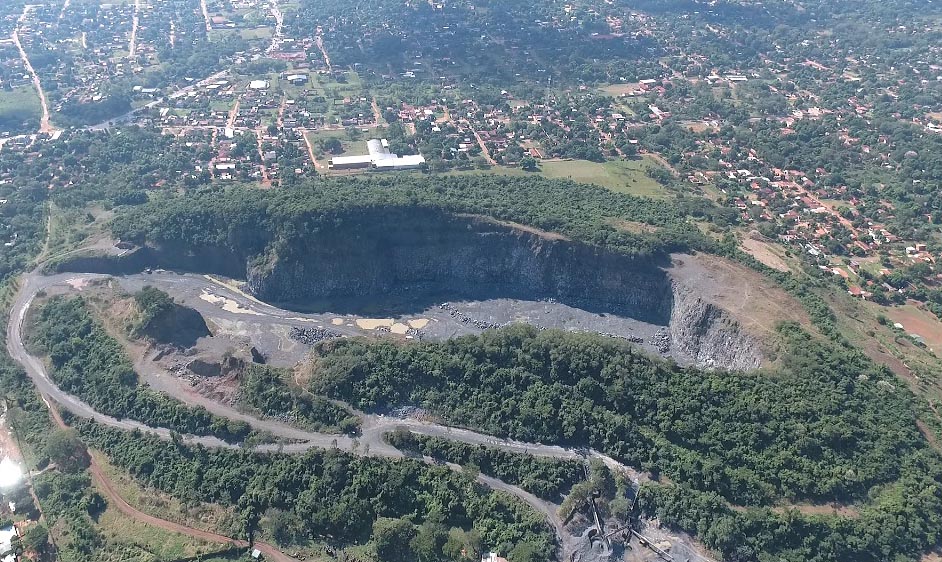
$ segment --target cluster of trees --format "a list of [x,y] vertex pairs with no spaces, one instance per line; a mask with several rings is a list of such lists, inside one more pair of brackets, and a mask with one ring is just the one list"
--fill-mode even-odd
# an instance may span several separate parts
[[[59,524],[70,539],[59,545],[59,553],[63,560],[78,560],[87,559],[105,545],[105,539],[94,525],[94,521],[107,507],[107,501],[91,487],[90,475],[87,471],[90,456],[75,430],[55,430],[50,433],[42,453],[48,461],[55,464],[55,470],[50,470],[35,478],[33,482],[35,494],[39,498],[46,518]],[[43,531],[37,531],[38,535],[31,538],[36,543],[45,538]]]
[[134,294],[134,300],[136,304],[139,317],[132,329],[132,333],[141,334],[146,333],[154,327],[154,323],[164,318],[174,310],[175,304],[172,298],[165,292],[151,286],[146,286]]
[[287,417],[303,427],[314,431],[329,432],[356,433],[359,429],[359,418],[343,408],[322,397],[313,395],[309,392],[285,380],[291,372],[265,365],[251,364],[240,375],[239,399],[240,403],[266,416],[275,417]]
[[[627,463],[665,476],[692,494],[743,506],[768,506],[791,501],[863,501],[909,482],[942,482],[942,459],[929,446],[917,427],[911,394],[899,388],[893,376],[851,349],[813,338],[794,325],[781,327],[782,365],[772,373],[736,374],[705,372],[646,357],[628,345],[595,336],[561,333],[518,326],[440,343],[422,343],[406,347],[360,340],[325,342],[316,347],[318,370],[312,382],[313,391],[344,399],[366,409],[407,404],[418,405],[453,423],[523,440],[593,446]],[[942,506],[942,486],[913,498],[897,493],[866,508],[885,520],[900,510],[913,515],[909,544],[894,542],[889,553],[913,555],[936,541],[932,533],[937,511],[924,506]],[[708,533],[723,552],[731,554],[734,533],[751,534],[727,525]],[[781,553],[791,560],[780,543],[749,540],[752,553]],[[851,543],[845,549],[873,560],[872,544]],[[835,540],[824,530],[812,537],[815,542]]]
[[[533,176],[523,177],[481,176],[443,177],[388,176],[378,178],[313,181],[296,189],[272,192],[246,189],[206,190],[136,208],[129,208],[114,219],[113,232],[121,239],[187,248],[221,248],[244,257],[256,257],[271,247],[280,252],[315,237],[322,222],[333,222],[365,210],[422,208],[461,213],[476,213],[563,233],[576,239],[629,255],[649,257],[669,252],[711,247],[712,243],[691,223],[683,212],[661,203],[612,192],[600,187]],[[657,226],[652,232],[632,233],[617,228],[611,224],[619,220],[635,221]]]
[[[183,446],[136,432],[123,432],[85,421],[80,430],[85,440],[143,483],[176,496],[186,502],[212,502],[236,507],[242,521],[242,536],[253,537],[261,527],[269,530],[275,537],[289,543],[313,538],[328,539],[344,544],[365,543],[372,537],[381,561],[399,561],[403,554],[415,554],[420,561],[459,561],[461,549],[477,554],[489,549],[509,552],[517,548],[531,550],[537,557],[512,558],[513,562],[548,561],[554,552],[553,533],[539,515],[508,495],[492,492],[477,484],[471,476],[412,460],[393,461],[352,455],[333,450],[312,450],[300,455],[260,454],[238,449],[209,449]],[[390,535],[400,538],[401,544],[390,546]]]
[[514,453],[482,445],[474,445],[437,437],[415,434],[405,430],[397,430],[386,435],[386,440],[400,450],[412,452],[447,462],[476,468],[485,474],[492,475],[510,484],[516,485],[537,496],[552,501],[559,501],[559,497],[584,477],[583,463],[576,460],[567,460],[538,457],[524,453]]
[[201,407],[189,407],[145,386],[141,385],[131,363],[123,349],[92,316],[82,298],[55,297],[46,302],[35,315],[35,325],[30,332],[31,343],[48,355],[52,365],[52,378],[61,389],[80,398],[99,412],[119,418],[131,418],[149,425],[164,427],[180,433],[217,436],[232,443],[244,440],[251,433],[248,424],[216,416]]

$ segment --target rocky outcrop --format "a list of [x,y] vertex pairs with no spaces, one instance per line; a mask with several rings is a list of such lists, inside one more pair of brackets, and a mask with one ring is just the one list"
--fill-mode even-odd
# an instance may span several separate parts
[[763,359],[762,349],[759,341],[742,329],[741,325],[722,309],[698,296],[695,288],[674,283],[673,304],[669,325],[672,348],[688,357],[698,366],[708,368],[720,368],[732,370],[751,370],[759,367]]

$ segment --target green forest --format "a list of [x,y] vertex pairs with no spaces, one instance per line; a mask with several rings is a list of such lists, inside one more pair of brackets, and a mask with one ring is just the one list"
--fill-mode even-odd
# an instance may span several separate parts
[[[670,206],[651,200],[614,193],[603,188],[534,176],[519,178],[496,176],[468,177],[434,177],[399,176],[378,178],[317,180],[297,189],[272,192],[244,189],[207,189],[130,208],[114,219],[113,233],[122,240],[196,248],[223,248],[242,256],[257,256],[273,245],[296,242],[300,237],[316,235],[318,225],[371,209],[426,209],[457,213],[472,213],[516,222],[567,235],[578,240],[631,255],[648,256],[712,246],[710,241],[687,219],[692,216],[702,216],[713,208],[708,201],[693,199]],[[620,220],[650,224],[653,232],[633,233],[615,226]]]
[[86,442],[107,454],[114,464],[130,472],[138,481],[190,502],[212,502],[237,507],[241,516],[243,537],[254,537],[262,523],[277,519],[277,526],[264,529],[280,544],[293,544],[315,538],[341,544],[371,543],[382,562],[428,561],[458,561],[462,550],[479,554],[492,549],[514,553],[514,562],[546,562],[555,548],[553,534],[540,515],[508,495],[490,491],[475,482],[471,473],[457,473],[447,468],[410,460],[395,461],[353,455],[333,450],[312,450],[300,455],[262,454],[246,451],[183,446],[135,432],[124,432],[85,422],[80,430]]
[[239,402],[244,406],[265,416],[280,418],[286,415],[294,423],[311,431],[330,432],[357,433],[359,429],[359,420],[355,415],[323,398],[291,384],[285,380],[291,372],[264,365],[251,364],[239,374]]
[[525,490],[541,498],[551,501],[557,501],[584,477],[583,462],[576,460],[566,460],[538,457],[523,453],[513,453],[481,445],[473,445],[443,438],[411,433],[406,430],[400,430],[387,434],[386,439],[390,444],[403,451],[431,457],[437,460],[475,468],[488,475],[496,477],[507,483],[519,486]]
[[[812,338],[794,325],[785,325],[779,330],[785,349],[780,366],[771,371],[735,375],[685,368],[647,356],[626,344],[591,335],[578,335],[518,326],[438,343],[421,343],[407,346],[354,339],[320,343],[312,391],[346,400],[365,410],[405,405],[420,406],[452,423],[519,440],[593,447],[631,465],[668,478],[676,487],[649,490],[645,509],[696,533],[732,561],[774,555],[789,560],[884,560],[888,554],[914,556],[936,542],[942,503],[942,460],[918,431],[911,396],[884,368],[877,367],[858,352]],[[782,517],[766,508],[800,502],[862,504],[860,520],[806,518],[795,513]],[[777,526],[782,518],[809,528],[800,548],[779,539],[765,541],[745,524]],[[907,516],[907,528],[875,532],[874,522]],[[816,553],[834,541],[844,541],[836,558]],[[730,510],[729,505],[755,507],[744,515]]]

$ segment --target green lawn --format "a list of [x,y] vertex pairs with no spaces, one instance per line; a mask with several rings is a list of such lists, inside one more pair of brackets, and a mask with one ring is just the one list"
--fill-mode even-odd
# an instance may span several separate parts
[[578,182],[595,184],[621,193],[658,198],[667,196],[668,192],[658,183],[647,175],[647,170],[659,165],[648,159],[642,158],[637,160],[621,161],[610,161],[602,163],[581,160],[540,162],[541,173],[547,177],[571,179]]
[[10,90],[0,90],[0,130],[14,132],[30,132],[34,129],[38,129],[42,111],[38,96],[32,86],[23,86]]
[[[351,141],[348,134],[345,130],[313,131],[306,133],[307,138],[311,141],[315,148],[315,152],[319,158],[330,158],[334,156],[340,156],[363,155],[368,153],[366,144],[369,139],[374,138],[383,138],[383,129],[379,128],[373,130],[369,133],[361,133],[359,139]],[[324,155],[319,153],[318,148],[318,140],[325,140],[331,138],[338,138],[341,142],[343,150],[341,154],[336,154]]]
[[[646,158],[627,161],[611,161],[600,163],[582,160],[562,161],[539,161],[540,169],[538,173],[550,178],[569,179],[577,182],[594,184],[617,192],[655,198],[665,198],[670,194],[666,189],[648,176],[646,171],[651,167],[657,167],[658,164]],[[493,174],[518,176],[528,174],[520,168],[513,168],[497,166],[492,168],[447,172],[454,175]]]

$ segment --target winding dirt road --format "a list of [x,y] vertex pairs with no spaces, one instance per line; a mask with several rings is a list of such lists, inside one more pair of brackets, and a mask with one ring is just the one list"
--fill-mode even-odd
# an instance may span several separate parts
[[[407,456],[384,440],[384,435],[398,429],[470,444],[483,445],[511,452],[549,458],[578,460],[599,459],[612,469],[620,471],[636,482],[647,481],[648,476],[594,450],[574,450],[556,446],[502,439],[474,431],[424,421],[368,414],[351,409],[361,420],[361,435],[355,439],[347,435],[319,433],[304,430],[273,420],[257,418],[171,383],[172,376],[161,372],[154,362],[145,357],[135,364],[137,372],[154,388],[186,404],[201,406],[220,416],[244,421],[252,427],[295,442],[284,445],[263,445],[253,449],[260,452],[299,453],[314,448],[336,448],[356,454],[390,458],[402,458]],[[64,425],[52,403],[56,402],[77,416],[93,419],[102,424],[126,430],[138,429],[169,440],[170,432],[163,428],[150,427],[132,420],[120,420],[101,414],[79,399],[59,389],[51,380],[42,361],[28,352],[23,340],[23,325],[30,307],[38,293],[55,285],[68,284],[78,288],[82,283],[113,277],[101,274],[69,273],[43,277],[35,271],[22,277],[22,283],[13,303],[7,328],[7,349],[11,356],[22,365],[39,390],[57,423]],[[580,557],[588,552],[586,535],[576,536],[569,532],[557,513],[558,505],[540,499],[518,487],[486,475],[478,475],[478,482],[492,489],[515,497],[543,516],[556,535],[562,560],[568,562],[573,555]],[[99,466],[93,464],[92,473],[96,482],[114,506],[130,517],[145,523],[200,539],[227,544],[244,545],[241,541],[164,520],[138,511],[122,499]],[[249,295],[203,276],[168,274],[175,275],[179,283],[210,283],[214,290],[267,318],[277,319],[295,314],[258,301]],[[237,446],[215,438],[188,435],[181,438],[185,443],[216,447],[233,448]],[[255,543],[256,547],[272,560],[287,562],[293,560],[266,543]],[[689,560],[712,562],[684,542],[674,543],[685,551]],[[455,470],[461,470],[457,465],[448,465]],[[426,462],[435,462],[429,458],[422,458]]]
[[[260,452],[279,450],[286,453],[298,453],[313,448],[337,448],[357,454],[393,458],[405,457],[402,452],[388,444],[383,437],[388,432],[403,428],[421,434],[494,447],[509,451],[559,459],[582,459],[586,456],[561,447],[500,439],[478,432],[410,419],[402,419],[358,413],[362,420],[362,434],[355,439],[347,435],[319,433],[302,430],[273,420],[258,419],[216,402],[197,399],[198,395],[172,390],[173,385],[160,387],[182,402],[204,406],[217,415],[245,421],[255,429],[270,431],[274,436],[301,441],[285,445],[266,445],[255,448]],[[33,272],[22,277],[22,284],[13,303],[7,328],[7,350],[14,359],[23,366],[45,400],[57,422],[65,426],[51,402],[56,402],[76,416],[92,419],[101,424],[125,430],[141,430],[169,440],[171,432],[164,428],[151,427],[132,420],[115,418],[100,413],[83,401],[61,390],[50,378],[43,361],[29,353],[23,340],[23,326],[29,309],[39,292],[66,281],[82,282],[109,277],[97,274],[62,274],[46,277]],[[516,497],[544,516],[557,535],[563,550],[563,559],[569,556],[575,540],[565,532],[564,525],[556,513],[556,505],[540,499],[515,486],[481,474],[478,479],[482,484]],[[108,492],[116,507],[136,519],[197,538],[237,544],[233,539],[187,527],[138,512],[119,496],[98,466],[91,470],[104,491]],[[231,448],[236,446],[213,437],[189,436],[182,437],[185,443]],[[589,456],[600,458],[613,467],[628,469],[613,459],[592,451]],[[275,554],[269,554],[276,560],[291,560],[268,545]],[[254,306],[253,302],[233,291],[230,296],[242,299]],[[149,369],[143,369],[142,377],[150,378]]]

